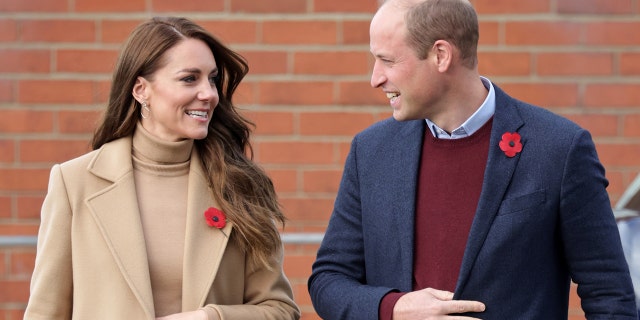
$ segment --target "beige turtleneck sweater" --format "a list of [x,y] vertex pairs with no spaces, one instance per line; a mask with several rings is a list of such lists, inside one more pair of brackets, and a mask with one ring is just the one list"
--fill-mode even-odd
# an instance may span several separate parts
[[156,317],[163,316],[181,312],[182,296],[183,260],[186,222],[188,176],[190,163],[190,157],[193,146],[193,140],[186,140],[178,142],[166,142],[154,137],[139,124],[133,136],[133,157],[134,179],[148,258],[151,283]]

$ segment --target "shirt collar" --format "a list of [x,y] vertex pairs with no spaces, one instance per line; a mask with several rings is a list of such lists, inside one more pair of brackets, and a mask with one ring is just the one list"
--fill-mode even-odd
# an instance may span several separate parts
[[481,128],[495,113],[495,93],[494,88],[490,80],[481,76],[481,80],[483,84],[489,91],[487,96],[481,106],[459,127],[454,130],[450,134],[440,128],[434,123],[428,119],[425,119],[428,127],[433,136],[440,139],[457,139],[467,137],[471,135]]

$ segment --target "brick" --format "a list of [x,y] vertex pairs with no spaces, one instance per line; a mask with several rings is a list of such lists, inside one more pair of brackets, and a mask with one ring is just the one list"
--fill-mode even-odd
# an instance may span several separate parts
[[316,258],[311,255],[303,255],[305,256],[297,255],[289,255],[285,256],[283,264],[285,274],[290,278],[308,278],[311,274],[311,266]]
[[342,175],[342,169],[337,170],[308,170],[303,173],[303,191],[310,193],[329,193],[336,194],[339,186]]
[[335,22],[329,21],[267,21],[263,23],[263,30],[262,41],[266,44],[282,44],[297,45],[320,44],[337,44],[337,26]]
[[[0,250],[0,279],[4,279],[7,278],[8,272],[8,267],[6,262],[7,260],[6,256],[9,256],[2,250]],[[4,318],[3,317],[3,313],[4,312],[0,311],[0,319],[6,319]]]
[[300,115],[300,133],[303,135],[346,136],[351,137],[360,131],[372,124],[374,120],[372,115],[368,113],[342,112],[325,112],[319,113],[305,112]]
[[17,196],[17,217],[20,219],[39,219],[40,215],[41,207],[45,196]]
[[14,93],[13,95],[14,88],[13,81],[9,80],[0,80],[0,102],[12,102],[14,99]]
[[[12,201],[11,197],[5,196],[0,196],[0,219],[4,219],[12,217]],[[0,267],[2,264],[0,259],[0,261]]]
[[57,103],[82,104],[87,104],[93,102],[93,85],[91,82],[79,80],[23,80],[18,83],[18,101],[21,103],[40,103],[53,104]]
[[367,74],[369,69],[367,63],[369,54],[362,52],[299,52],[294,55],[294,74],[335,75],[352,75]]
[[500,35],[500,24],[496,22],[479,21],[479,46],[486,45],[496,45],[499,43]]
[[580,53],[576,52],[570,53],[556,53],[540,53],[537,57],[537,74],[544,76],[601,76],[613,74],[613,55],[609,53]]
[[240,53],[245,57],[249,65],[249,75],[265,75],[284,74],[288,73],[288,53],[281,51],[244,51]]
[[99,82],[94,82],[92,85],[93,89],[94,103],[106,103],[108,100],[109,95],[111,86],[111,82],[109,81],[97,81]]
[[234,93],[233,100],[236,106],[255,104],[257,101],[259,83],[243,80],[245,81],[241,82]]
[[[307,284],[306,281],[301,281],[299,284],[294,278],[294,281],[292,281],[292,286],[294,294],[294,299],[299,306],[304,305],[306,305],[311,306],[311,302],[310,295],[307,288]],[[309,319],[306,317],[302,319]],[[315,258],[315,254],[313,257]]]
[[53,131],[53,116],[51,112],[45,111],[26,110],[24,109],[18,110],[4,109],[0,109],[0,133],[45,133]]
[[197,0],[183,0],[179,1],[169,0],[152,0],[152,7],[153,11],[158,12],[214,12],[223,11],[224,7],[224,0],[209,0],[205,1]]
[[302,13],[307,11],[307,0],[263,0],[259,1],[251,0],[230,0],[231,11],[234,12],[261,13]]
[[256,21],[244,21],[240,20],[226,21],[197,21],[197,23],[208,31],[217,38],[227,45],[230,44],[240,44],[257,43],[258,39],[258,25]]
[[539,13],[545,13],[550,12],[550,0],[521,0],[517,1],[507,0],[474,0],[474,6],[479,15],[486,14],[516,14]]
[[333,84],[329,82],[280,81],[276,82],[270,81],[263,81],[259,83],[259,104],[278,104],[307,105],[330,104],[334,102],[333,98],[334,94]]
[[352,44],[369,45],[369,29],[370,23],[368,19],[364,21],[344,21],[342,24],[342,44]]
[[23,309],[8,309],[7,312],[9,316],[10,317],[6,320],[17,320],[24,319],[24,314],[25,310]]
[[623,184],[624,178],[624,174],[618,171],[612,170],[607,169],[606,173],[606,177],[609,182],[609,186],[607,188],[607,192],[609,193],[610,199],[612,204],[616,202],[619,198],[626,188],[626,184]]
[[292,113],[288,112],[251,112],[244,114],[256,125],[255,134],[258,135],[292,135],[294,132],[294,117]]
[[586,24],[586,45],[626,45],[637,46],[640,42],[640,34],[635,31],[640,29],[640,22],[595,22]]
[[[12,163],[16,161],[15,156],[15,145],[13,140],[10,140],[0,139],[0,163]],[[0,120],[0,123],[2,123],[2,120]]]
[[[130,12],[145,11],[146,7],[145,0],[113,0],[105,1],[83,0],[75,0],[75,12]],[[185,2],[184,0],[179,3]]]
[[[15,20],[9,19],[0,19],[0,30],[3,30],[0,33],[0,42],[9,42],[16,41],[18,38],[17,24]],[[0,12],[4,12],[2,9]],[[14,0],[19,1],[21,0]]]
[[12,224],[7,223],[0,225],[0,236],[28,236],[37,235],[38,230],[39,226],[38,223],[32,223],[28,224],[26,223],[16,224]]
[[96,29],[94,21],[80,20],[28,20],[22,22],[21,35],[21,39],[26,42],[77,42],[81,43],[88,42],[94,42],[96,39]]
[[4,288],[0,292],[0,304],[7,303],[25,303],[28,301],[29,293],[29,280],[0,280],[0,287]]
[[4,13],[15,12],[63,12],[67,11],[67,0],[49,0],[45,1],[37,0],[2,0],[0,3],[0,12],[6,12]]
[[640,53],[630,52],[625,52],[620,54],[620,64],[619,66],[620,70],[620,74],[625,75],[640,75]]
[[618,116],[614,115],[596,114],[566,114],[565,117],[575,122],[582,127],[588,130],[596,139],[599,137],[613,137],[618,135]]
[[313,11],[318,12],[338,12],[361,13],[376,13],[378,6],[376,1],[368,0],[351,0],[347,1],[341,0],[325,0],[321,1],[315,1]]
[[633,14],[633,0],[557,0],[557,9],[559,13],[566,14],[596,14],[600,15],[611,14]]
[[523,76],[531,74],[531,54],[522,52],[478,52],[478,68],[481,74],[489,76]]
[[268,176],[269,175],[273,182],[276,190],[278,194],[283,193],[292,193],[297,191],[298,189],[297,177],[298,175],[296,170],[272,169],[267,171]]
[[389,104],[389,100],[381,89],[377,88],[372,88],[368,81],[343,81],[339,83],[339,92],[338,103],[342,105],[380,105],[384,106]]
[[[580,24],[572,22],[546,21],[526,21],[522,22],[507,22],[505,25],[505,41],[507,45],[519,46],[520,45],[575,45],[580,43],[580,37],[582,28]],[[519,2],[514,2],[514,4],[519,4]]]
[[49,176],[49,169],[28,169],[24,168],[10,169],[4,169],[0,168],[0,191],[41,191],[46,190]]
[[325,199],[308,197],[304,198],[285,198],[287,197],[281,199],[282,206],[287,218],[293,222],[298,221],[310,222],[313,221],[321,221],[325,222],[328,221],[333,209],[334,197],[326,198]]
[[637,107],[640,100],[640,90],[638,90],[638,84],[622,83],[607,83],[605,84],[588,84],[585,91],[584,104],[589,107]]
[[58,126],[60,133],[92,133],[97,126],[101,113],[100,111],[60,111],[58,114]]
[[116,61],[118,56],[118,52],[114,50],[72,50],[62,49],[57,51],[56,67],[56,71],[63,72],[94,73],[105,73],[110,74],[115,67]]
[[640,137],[640,114],[629,114],[631,115],[626,115],[624,116],[623,125],[623,135],[626,137]]
[[85,140],[23,140],[20,144],[20,161],[23,163],[37,162],[42,163],[59,163],[74,158],[87,152],[90,150],[89,142]]
[[101,22],[99,30],[100,38],[104,43],[117,43],[119,44],[124,42],[135,28],[137,26],[143,21],[141,20],[105,20]]
[[301,307],[301,319],[304,320],[322,320],[314,311],[312,308],[307,310],[306,310]]
[[605,167],[624,166],[633,167],[637,167],[638,163],[637,159],[640,159],[640,148],[637,144],[629,143],[600,143],[596,142],[596,146],[599,158]]
[[11,275],[15,276],[30,277],[33,271],[35,260],[35,248],[27,251],[15,251],[10,255],[11,265],[10,271]]
[[256,158],[260,163],[279,164],[303,164],[307,165],[318,164],[330,164],[334,162],[334,146],[332,143],[318,142],[291,142],[260,142],[257,146]]
[[0,61],[3,61],[0,65],[0,73],[46,73],[50,71],[50,52],[47,50],[30,50],[10,49],[0,50]]
[[578,99],[579,93],[577,84],[542,83],[509,83],[504,85],[500,84],[499,86],[513,97],[523,101],[543,107],[572,107],[578,105]]

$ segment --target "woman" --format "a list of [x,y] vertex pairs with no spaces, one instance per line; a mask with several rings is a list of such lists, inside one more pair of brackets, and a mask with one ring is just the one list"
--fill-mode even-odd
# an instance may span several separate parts
[[154,18],[136,28],[127,41],[116,65],[107,110],[92,140],[94,151],[52,168],[48,190],[43,206],[36,261],[25,319],[298,319],[299,311],[292,298],[291,287],[282,270],[283,250],[276,223],[284,224],[285,218],[280,210],[271,180],[244,152],[251,151],[249,122],[238,114],[232,102],[233,93],[249,69],[242,57],[227,48],[199,26],[184,18]]

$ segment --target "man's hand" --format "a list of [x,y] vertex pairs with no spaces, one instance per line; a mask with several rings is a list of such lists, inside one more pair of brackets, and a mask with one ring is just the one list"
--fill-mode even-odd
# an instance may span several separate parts
[[393,310],[393,320],[436,319],[477,319],[477,318],[457,316],[446,316],[449,314],[459,314],[469,312],[484,312],[485,306],[483,303],[476,301],[452,300],[454,293],[430,288],[420,290],[408,293],[404,295],[397,301]]

